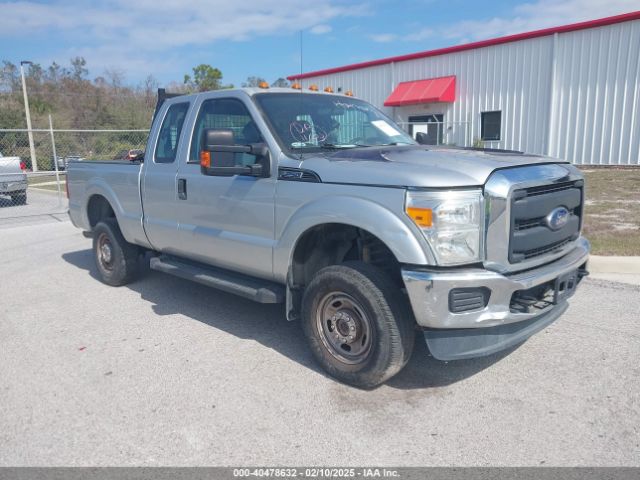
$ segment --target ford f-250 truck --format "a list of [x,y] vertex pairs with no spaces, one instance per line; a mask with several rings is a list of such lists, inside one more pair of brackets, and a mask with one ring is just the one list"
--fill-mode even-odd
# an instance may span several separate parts
[[71,161],[67,174],[70,214],[73,224],[90,233],[98,271],[106,284],[117,286],[134,280],[141,254],[152,252],[149,267],[265,303],[284,303],[288,320],[300,320],[314,357],[329,374],[342,381],[366,389],[380,384],[399,372],[411,357],[416,331],[422,334],[433,357],[446,361],[487,355],[518,344],[556,320],[567,308],[567,301],[586,272],[589,244],[581,235],[585,181],[577,168],[561,160],[517,152],[464,149],[420,145],[372,105],[347,95],[260,88],[209,92],[172,98],[163,102],[155,114],[143,162]]

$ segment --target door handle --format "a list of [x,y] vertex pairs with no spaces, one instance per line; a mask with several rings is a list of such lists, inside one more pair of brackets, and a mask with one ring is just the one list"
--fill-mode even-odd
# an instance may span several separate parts
[[182,200],[186,200],[187,198],[187,186],[186,179],[182,178],[179,178],[178,181],[177,187],[178,195],[178,199]]

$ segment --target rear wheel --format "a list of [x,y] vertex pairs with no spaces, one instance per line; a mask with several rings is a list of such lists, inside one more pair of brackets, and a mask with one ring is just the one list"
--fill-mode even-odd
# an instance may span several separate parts
[[122,286],[132,281],[138,272],[138,261],[139,251],[138,247],[127,242],[122,235],[115,219],[105,219],[96,225],[93,232],[93,247],[96,264],[103,281],[108,284],[114,286]]
[[20,191],[12,193],[11,197],[13,204],[18,205],[25,205],[27,201],[27,193],[25,189],[24,191]]
[[384,382],[400,371],[409,360],[414,345],[414,321],[406,300],[401,291],[382,271],[368,264],[360,262],[351,262],[324,268],[317,273],[305,290],[302,308],[304,331],[315,358],[329,374],[346,383],[363,388],[372,388]]

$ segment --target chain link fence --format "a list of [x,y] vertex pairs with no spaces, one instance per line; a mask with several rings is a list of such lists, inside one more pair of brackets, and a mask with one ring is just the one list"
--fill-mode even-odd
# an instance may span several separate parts
[[146,147],[148,130],[91,130],[17,129],[0,129],[0,219],[39,215],[50,215],[66,212],[67,206],[65,190],[65,173],[68,162],[72,160],[101,160],[124,159],[138,151],[143,151]]

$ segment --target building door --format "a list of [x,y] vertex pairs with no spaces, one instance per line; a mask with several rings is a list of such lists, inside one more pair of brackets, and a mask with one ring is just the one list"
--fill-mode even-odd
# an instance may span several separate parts
[[443,114],[428,114],[430,115],[409,116],[409,133],[414,139],[418,133],[425,133],[427,137],[427,141],[426,144],[433,145],[439,145],[443,143]]

